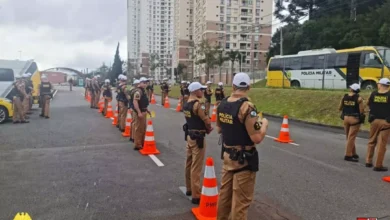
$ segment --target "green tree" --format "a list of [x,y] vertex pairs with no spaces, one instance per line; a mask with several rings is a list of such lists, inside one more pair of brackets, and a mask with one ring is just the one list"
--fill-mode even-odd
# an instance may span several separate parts
[[[231,50],[232,51],[229,51],[226,53],[229,58],[229,59],[231,62],[231,73],[233,76],[234,69],[234,65],[236,60],[237,61],[239,55],[239,51],[235,51]],[[226,81],[225,83],[227,83]]]
[[218,52],[219,51],[214,48],[216,47],[212,47],[207,40],[203,40],[199,45],[199,49],[198,52],[200,56],[201,57],[203,57],[197,61],[196,64],[205,64],[205,68],[206,80],[207,82],[209,79],[209,77],[210,69],[214,67],[216,63],[216,55]]
[[238,58],[239,66],[239,71],[243,70],[242,69],[242,64],[246,62],[246,57],[247,59],[246,52],[239,52],[238,55],[237,60]]
[[119,47],[120,45],[118,41],[118,43],[114,59],[114,64],[113,62],[112,70],[110,76],[111,83],[112,82],[114,82],[116,78],[117,79],[119,75],[123,73],[122,68],[123,61],[121,59],[119,53]]
[[226,61],[228,61],[230,58],[227,56],[225,56],[223,49],[219,47],[216,47],[217,52],[218,51],[216,59],[216,63],[214,63],[218,66],[219,70],[219,81],[222,81],[222,67]]
[[177,66],[176,71],[175,71],[177,78],[178,76],[179,82],[181,82],[183,77],[184,71],[185,68],[186,70],[187,66],[185,64],[181,63],[180,62]]

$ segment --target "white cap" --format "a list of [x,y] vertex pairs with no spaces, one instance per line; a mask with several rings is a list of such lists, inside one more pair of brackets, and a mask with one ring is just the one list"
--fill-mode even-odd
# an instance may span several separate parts
[[163,81],[167,81],[168,79],[169,78],[164,78]]
[[350,88],[355,91],[360,90],[360,85],[356,83],[355,83],[351,85]]
[[127,76],[122,75],[124,76],[121,77],[121,81],[122,80],[126,81],[127,80]]
[[28,77],[28,75],[24,73],[25,74],[21,74],[23,75],[21,76],[25,78]]
[[212,82],[211,81],[207,81],[206,84],[212,84]]
[[133,85],[141,83],[140,82],[140,80],[136,80],[138,79],[134,80]]
[[32,74],[30,73],[26,73],[26,74],[29,78]]
[[181,85],[182,84],[186,83],[186,81],[181,81]]
[[98,75],[95,77],[99,78],[102,76]]
[[110,83],[110,80],[109,79],[105,79],[105,83]]
[[378,84],[380,84],[390,86],[390,80],[387,78],[383,78],[381,79],[380,79]]
[[123,79],[121,78],[125,75],[121,74],[118,76],[119,81],[121,79]]
[[194,82],[190,84],[188,88],[190,92],[193,92],[200,89],[206,89],[207,87],[202,85],[198,82]]
[[249,86],[250,84],[250,79],[248,75],[248,74],[241,72],[239,73],[238,73],[234,76],[233,81],[233,85],[237,86],[238,87],[244,88]]
[[219,86],[223,86],[223,83],[221,82],[218,83]]
[[41,79],[46,79],[48,77],[46,75],[42,74]]
[[145,82],[150,81],[145,77],[141,77],[139,80],[139,82]]

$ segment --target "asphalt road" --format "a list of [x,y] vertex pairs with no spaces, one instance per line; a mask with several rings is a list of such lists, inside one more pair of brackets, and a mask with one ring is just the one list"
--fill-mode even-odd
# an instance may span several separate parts
[[[67,91],[68,87],[61,87],[51,105],[51,119],[40,119],[37,111],[31,116],[30,123],[14,125],[10,123],[0,126],[0,219],[12,219],[17,212],[28,212],[33,219],[156,219],[194,219],[190,210],[193,206],[179,188],[184,185],[185,144],[181,127],[184,122],[183,115],[170,109],[165,109],[158,105],[150,106],[156,113],[153,123],[158,148],[162,153],[156,156],[165,166],[159,166],[149,157],[140,155],[126,138],[122,138],[118,130],[111,125],[111,120],[104,118],[83,99],[82,89],[76,87],[72,92]],[[250,209],[249,219],[291,219],[319,220],[336,219],[354,219],[358,216],[387,217],[381,219],[390,219],[390,184],[381,181],[381,177],[390,173],[378,173],[364,167],[364,160],[356,164],[349,163],[342,160],[344,151],[344,136],[339,134],[297,125],[290,125],[291,135],[296,145],[275,143],[270,136],[277,136],[280,128],[281,121],[271,121],[269,128],[269,137],[258,147],[260,154],[260,170],[257,175],[255,200]],[[219,181],[221,168],[220,151],[217,134],[214,132],[207,137],[207,155],[214,157],[216,173]],[[357,139],[357,152],[364,158],[367,140]],[[176,108],[177,101],[171,99],[171,108]],[[390,159],[386,158],[385,164],[390,165]]]

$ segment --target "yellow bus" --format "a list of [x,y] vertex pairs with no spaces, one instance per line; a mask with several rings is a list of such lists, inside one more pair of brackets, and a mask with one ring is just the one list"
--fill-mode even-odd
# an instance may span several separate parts
[[390,78],[390,48],[379,46],[365,46],[349,49],[337,50],[330,48],[315,50],[302,51],[295,55],[277,56],[271,58],[268,65],[267,74],[267,86],[272,87],[291,87],[324,89],[345,89],[354,83],[360,83],[362,89],[376,89],[379,79],[385,77]]

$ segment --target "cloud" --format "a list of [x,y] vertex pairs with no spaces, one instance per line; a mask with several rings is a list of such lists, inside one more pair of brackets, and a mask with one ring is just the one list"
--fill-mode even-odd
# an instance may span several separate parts
[[126,2],[122,0],[49,0],[0,0],[0,59],[19,59],[19,51],[22,51],[22,59],[33,59],[37,61],[40,69],[44,69],[57,66],[62,66],[69,67],[81,70],[87,68],[92,69],[97,67],[104,62],[108,65],[113,60],[117,43],[121,42],[120,51],[121,59],[126,59],[127,55],[126,28]]

